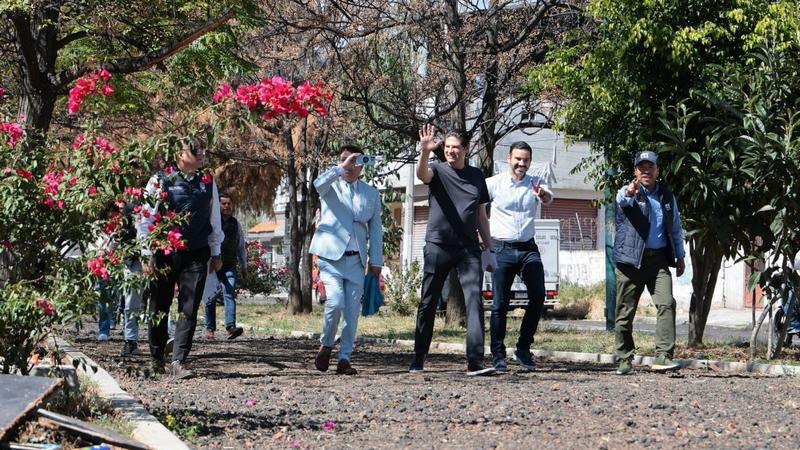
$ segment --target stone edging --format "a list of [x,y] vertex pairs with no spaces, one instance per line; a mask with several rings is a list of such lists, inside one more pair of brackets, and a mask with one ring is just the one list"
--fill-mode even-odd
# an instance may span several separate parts
[[[134,425],[134,429],[130,437],[153,449],[188,450],[189,447],[145,409],[139,401],[121,388],[115,379],[105,370],[87,356],[65,340],[57,337],[57,344],[59,348],[66,356],[71,364],[74,360],[82,360],[89,370],[80,364],[78,369],[97,385],[100,396],[109,401],[114,409],[120,411],[125,419]],[[95,372],[89,367],[97,367]]]
[[[751,373],[784,376],[800,376],[800,366],[736,362],[729,362],[713,360],[683,359],[675,359],[676,363],[680,364],[681,368],[696,369],[704,369],[713,371],[733,373]],[[617,357],[613,354],[555,351],[533,349],[532,353],[538,357],[545,357],[563,361],[578,362],[586,362],[600,364],[613,364],[617,362]],[[390,344],[413,348],[414,340],[391,339],[364,337],[358,337],[356,342]],[[433,342],[430,348],[454,352],[465,352],[465,345],[454,343],[441,343]],[[315,339],[321,337],[318,332],[308,332],[292,331],[289,335],[290,337]],[[633,360],[633,365],[649,365],[653,363],[654,358],[649,356],[636,355]],[[513,354],[513,349],[508,349],[508,355]],[[487,346],[486,352],[490,351]]]

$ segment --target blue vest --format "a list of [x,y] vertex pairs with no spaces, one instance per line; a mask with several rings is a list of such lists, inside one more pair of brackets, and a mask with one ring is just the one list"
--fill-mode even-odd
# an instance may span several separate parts
[[[616,228],[613,255],[615,263],[630,264],[640,268],[647,238],[650,230],[649,216],[650,212],[650,204],[644,191],[640,189],[635,198],[634,205],[623,207],[616,203]],[[674,219],[673,202],[673,195],[666,187],[659,183],[658,188],[659,202],[662,208],[664,225],[668,243],[667,249],[669,265],[673,267],[677,266],[675,244],[673,237],[673,223]]]
[[195,176],[190,180],[186,180],[181,172],[177,170],[170,174],[166,174],[162,169],[158,174],[162,190],[168,193],[168,209],[176,213],[189,212],[188,222],[181,227],[181,233],[186,240],[189,251],[209,246],[208,237],[213,230],[210,222],[212,195],[212,185],[202,183],[199,176]]

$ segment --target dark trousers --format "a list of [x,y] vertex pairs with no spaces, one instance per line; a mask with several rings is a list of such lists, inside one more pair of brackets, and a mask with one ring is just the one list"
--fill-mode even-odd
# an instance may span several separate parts
[[484,322],[480,288],[482,276],[481,263],[481,253],[477,245],[468,247],[444,245],[427,241],[423,249],[424,257],[422,291],[422,298],[418,309],[415,336],[415,354],[421,358],[428,353],[432,338],[437,303],[451,269],[456,268],[463,291],[465,301],[467,321],[466,352],[468,361],[472,363],[482,363],[484,352],[484,336],[483,332]]
[[168,329],[167,316],[172,303],[176,282],[178,286],[178,306],[179,316],[175,326],[173,361],[185,362],[191,347],[197,320],[198,309],[201,303],[204,286],[208,270],[207,266],[210,256],[210,247],[176,252],[166,255],[160,252],[154,256],[157,269],[167,269],[151,284],[150,310],[151,318],[148,322],[148,329],[151,357],[163,361],[165,347],[168,337]]
[[542,312],[545,297],[544,272],[538,247],[532,240],[524,243],[508,243],[496,241],[494,245],[498,266],[492,274],[493,286],[493,302],[490,321],[491,349],[494,358],[505,358],[506,350],[504,342],[506,331],[507,315],[511,294],[511,288],[515,277],[520,274],[526,286],[529,301],[522,320],[518,341],[516,347],[521,350],[529,350],[534,338]]

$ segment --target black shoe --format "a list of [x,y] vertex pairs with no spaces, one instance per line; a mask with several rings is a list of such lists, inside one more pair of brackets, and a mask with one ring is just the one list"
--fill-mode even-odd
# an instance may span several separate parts
[[186,368],[184,364],[178,361],[173,361],[169,367],[169,371],[171,376],[176,379],[187,379],[193,377],[194,373],[190,370]]
[[151,361],[151,369],[154,374],[160,375],[164,375],[166,372],[164,365],[164,361],[159,359],[153,358]]
[[486,367],[481,363],[468,363],[467,373],[466,371],[467,376],[484,376],[493,374],[497,371],[494,367]]
[[169,356],[173,351],[174,347],[174,338],[169,338],[166,343],[165,346],[164,352],[165,356]]
[[507,373],[508,371],[508,367],[507,363],[506,358],[502,357],[494,357],[493,360],[493,366],[496,372],[501,373],[499,374]]
[[242,335],[243,331],[242,327],[233,326],[226,328],[228,336],[227,339],[232,340]]
[[536,369],[536,365],[532,358],[529,349],[517,349],[514,353],[514,359],[525,369],[529,371],[533,371]]
[[138,344],[134,341],[125,341],[123,348],[121,352],[121,357],[125,357],[136,356],[141,355],[141,353],[138,349]]
[[420,357],[421,356],[415,356],[409,368],[409,373],[422,373],[424,370],[424,356]]

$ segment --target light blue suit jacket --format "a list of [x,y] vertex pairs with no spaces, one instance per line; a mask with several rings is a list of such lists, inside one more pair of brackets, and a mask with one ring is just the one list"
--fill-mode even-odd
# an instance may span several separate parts
[[311,243],[309,252],[330,260],[339,260],[344,254],[351,236],[355,234],[362,263],[365,267],[368,259],[371,266],[383,266],[382,241],[381,203],[378,190],[359,180],[353,200],[353,210],[349,205],[349,192],[345,192],[346,187],[340,182],[342,169],[337,165],[318,176],[314,183],[321,200],[321,216]]

